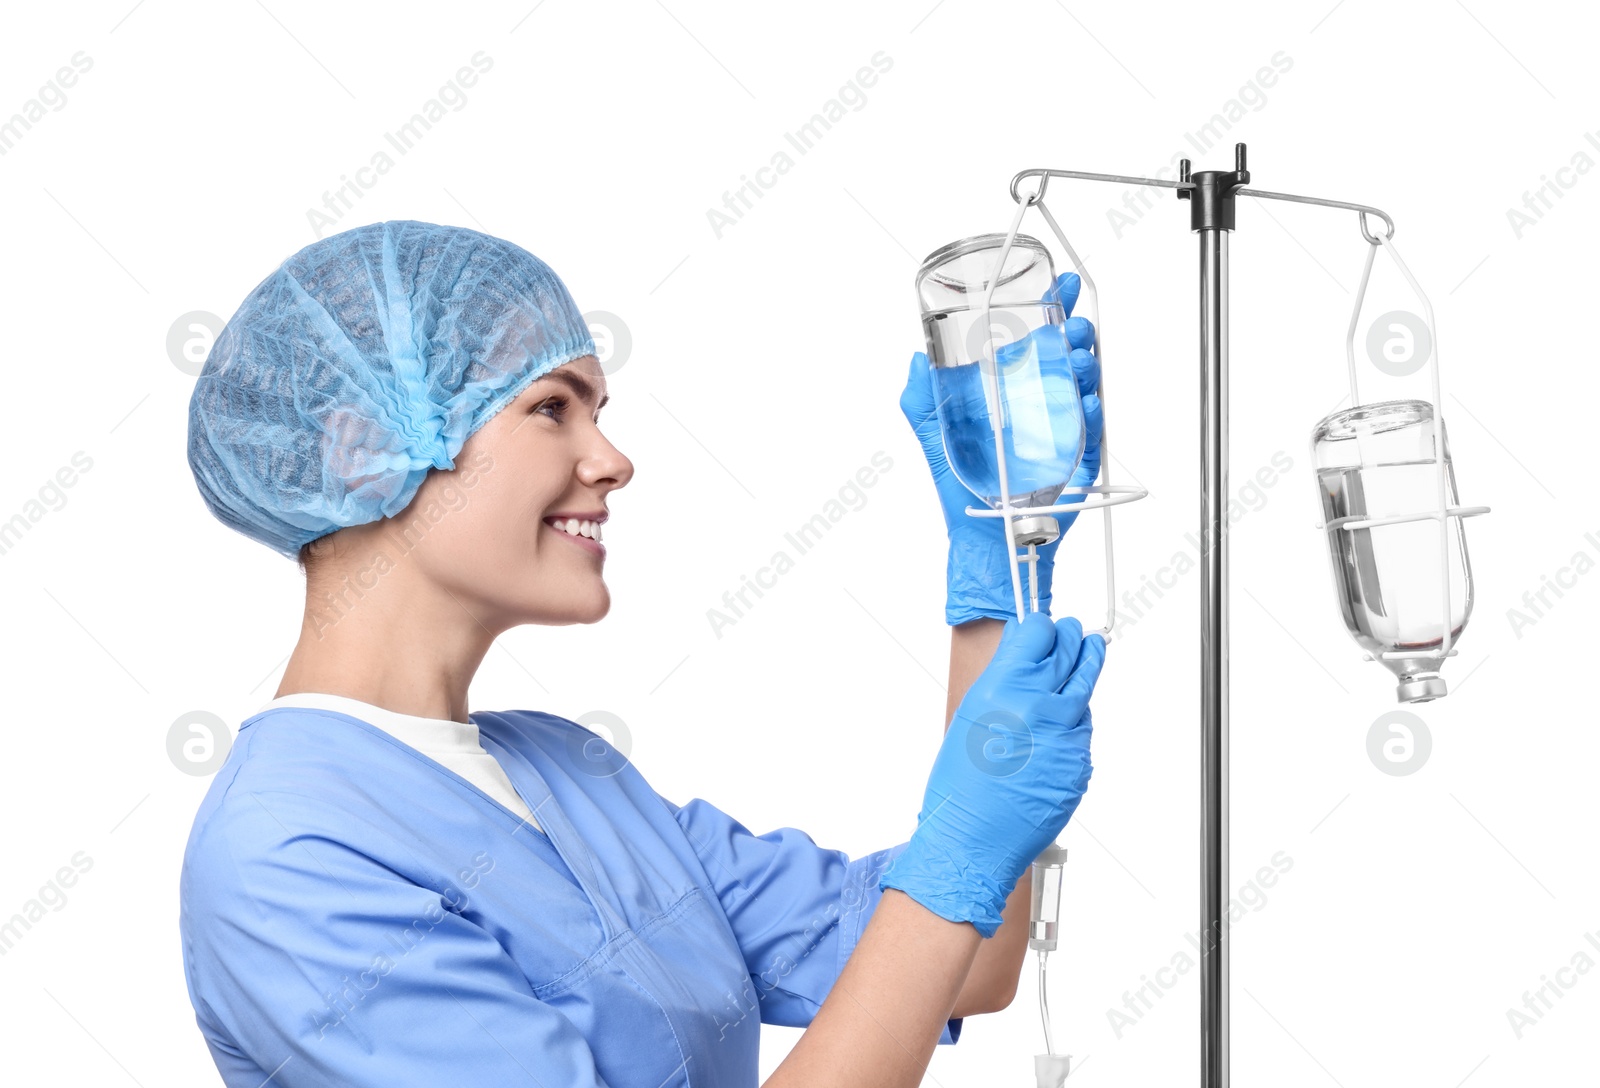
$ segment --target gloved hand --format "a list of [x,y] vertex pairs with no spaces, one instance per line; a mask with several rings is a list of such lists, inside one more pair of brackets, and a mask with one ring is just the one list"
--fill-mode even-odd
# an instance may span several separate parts
[[[1000,518],[975,518],[964,514],[965,506],[983,504],[952,472],[943,448],[929,359],[919,351],[912,356],[908,381],[899,403],[922,446],[946,520],[948,538],[946,623],[953,626],[984,616],[1015,619],[1016,611],[1011,581],[1006,532]],[[1068,316],[1063,328],[1070,349],[1066,361],[1077,381],[1086,420],[1085,451],[1069,486],[1091,486],[1099,476],[1103,416],[1098,395],[1099,363],[1090,349],[1094,341],[1094,326],[1085,318]],[[1048,614],[1055,552],[1061,541],[1038,547],[1039,610]],[[1082,286],[1075,272],[1061,274],[1043,301],[1059,301],[1069,316]],[[1060,337],[1030,334],[1039,347],[1041,368],[1062,367]],[[1075,514],[1057,515],[1063,536],[1077,518]],[[1073,496],[1063,496],[1062,503],[1075,501]],[[1027,573],[1022,571],[1025,593]]]
[[986,939],[1000,926],[1006,900],[1033,859],[1058,836],[1077,807],[1091,777],[1089,699],[1105,659],[1105,641],[1098,635],[1083,637],[1080,622],[1070,616],[1057,621],[1035,611],[1019,623],[1013,615],[1008,619],[995,655],[961,701],[934,762],[917,827],[908,844],[880,878],[881,888],[898,888],[931,911],[951,921],[970,921]]

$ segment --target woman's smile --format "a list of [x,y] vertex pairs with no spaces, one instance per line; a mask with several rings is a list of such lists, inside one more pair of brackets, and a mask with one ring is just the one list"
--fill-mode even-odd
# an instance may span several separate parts
[[559,514],[545,517],[545,524],[556,533],[603,559],[607,550],[601,542],[602,533],[601,526],[608,517],[605,512],[593,515]]

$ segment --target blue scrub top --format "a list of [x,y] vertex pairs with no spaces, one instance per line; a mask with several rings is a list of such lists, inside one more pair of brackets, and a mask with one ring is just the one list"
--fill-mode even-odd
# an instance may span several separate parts
[[[484,748],[495,756],[545,832],[541,833],[461,777],[372,725],[338,712],[285,706],[247,719],[193,822],[182,871],[180,927],[187,984],[197,1021],[229,1088],[327,1086],[389,1088],[410,1084],[753,1088],[758,1082],[759,1023],[806,1027],[829,992],[881,897],[877,879],[905,844],[852,860],[789,827],[758,836],[704,800],[675,805],[656,794],[631,763],[587,759],[583,745],[601,738],[571,721],[533,710],[473,713]],[[962,1022],[953,1018],[939,1041],[955,1042]]]

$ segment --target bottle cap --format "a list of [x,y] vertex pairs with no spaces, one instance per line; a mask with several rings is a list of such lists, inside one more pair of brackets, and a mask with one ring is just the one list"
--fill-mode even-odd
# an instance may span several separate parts
[[1401,682],[1397,688],[1398,700],[1403,703],[1422,703],[1445,696],[1448,692],[1445,680],[1436,674],[1429,674],[1411,677]]

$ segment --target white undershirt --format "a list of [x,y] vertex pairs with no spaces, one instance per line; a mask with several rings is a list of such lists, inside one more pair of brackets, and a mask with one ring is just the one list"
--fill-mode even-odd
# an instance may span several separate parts
[[336,711],[354,717],[380,729],[465,779],[534,827],[542,831],[526,804],[515,790],[500,763],[481,746],[478,727],[474,724],[402,714],[365,702],[342,696],[320,693],[296,693],[274,699],[260,708],[299,707]]

